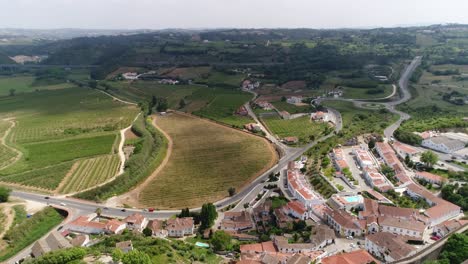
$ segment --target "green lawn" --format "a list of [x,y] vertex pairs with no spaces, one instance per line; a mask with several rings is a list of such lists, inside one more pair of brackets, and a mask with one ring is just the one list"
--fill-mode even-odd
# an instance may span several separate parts
[[370,99],[383,98],[388,96],[391,95],[393,90],[392,85],[381,85],[382,89],[382,92],[377,93],[373,94],[368,93],[368,91],[373,89],[357,88],[348,87],[344,86],[344,91],[343,96],[344,98],[359,99]]
[[271,132],[281,138],[295,136],[299,138],[300,142],[304,143],[312,140],[310,139],[317,139],[322,136],[325,130],[329,127],[328,124],[317,122],[312,122],[309,115],[307,115],[302,117],[294,119],[288,120],[281,119],[279,116],[267,117],[262,118],[263,121],[267,126]]
[[7,77],[0,77],[0,96],[10,96],[10,90],[13,89],[15,95],[32,92],[46,90],[52,90],[70,88],[74,86],[69,83],[62,83],[54,84],[46,85],[48,84],[42,85],[34,85],[35,77],[30,75],[21,75],[23,76]]

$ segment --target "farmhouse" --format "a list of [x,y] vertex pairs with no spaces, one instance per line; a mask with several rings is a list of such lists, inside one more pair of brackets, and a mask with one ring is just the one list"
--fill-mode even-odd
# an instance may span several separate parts
[[292,96],[288,98],[287,98],[286,102],[290,104],[297,104],[302,103],[302,99],[304,99],[300,96]]
[[59,233],[56,231],[52,231],[45,239],[41,239],[36,242],[31,249],[32,253],[32,255],[36,258],[41,256],[48,252],[60,249],[73,247],[72,246],[68,240]]
[[330,121],[330,117],[328,113],[320,111],[316,111],[318,112],[311,113],[311,120],[315,121],[328,122]]
[[162,79],[157,82],[160,84],[164,84],[175,85],[179,83],[179,81],[178,80],[168,79]]
[[246,130],[253,132],[257,132],[261,131],[261,129],[260,125],[259,125],[255,123],[248,123],[250,124],[245,124],[244,127]]
[[283,119],[287,120],[291,119],[291,114],[289,112],[285,111],[280,111],[279,114]]
[[168,236],[171,237],[183,237],[186,235],[192,235],[194,231],[194,221],[192,217],[185,217],[183,218],[168,219],[167,222],[166,229],[168,232]]
[[417,171],[414,177],[418,179],[421,179],[427,182],[434,184],[440,185],[448,181],[447,180],[447,179],[438,175],[437,175],[423,171]]
[[125,72],[127,73],[123,73],[122,76],[124,79],[129,80],[134,80],[138,79],[138,73],[134,72]]
[[273,110],[273,108],[274,108],[272,104],[266,101],[256,101],[255,103],[256,105],[264,110]]
[[299,139],[296,137],[286,137],[283,139],[286,144],[294,144],[298,143]]
[[161,238],[167,237],[168,233],[163,227],[163,221],[161,220],[153,219],[155,220],[150,220],[147,226],[149,228],[152,230],[152,236],[156,237]]
[[407,244],[405,240],[400,236],[394,234],[383,232],[378,232],[378,233],[367,235],[365,241],[365,247],[367,251],[373,255],[385,260],[387,262],[393,262],[408,256],[415,252],[413,247]]
[[466,146],[465,145],[462,141],[448,138],[448,137],[443,136],[439,136],[437,137],[433,137],[426,139],[423,140],[421,145],[424,147],[441,152],[449,154],[462,149]]

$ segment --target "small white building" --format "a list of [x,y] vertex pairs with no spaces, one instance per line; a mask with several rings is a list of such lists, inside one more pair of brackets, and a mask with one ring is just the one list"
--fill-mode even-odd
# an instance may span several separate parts
[[417,239],[422,239],[424,233],[426,229],[426,225],[423,223],[414,219],[408,220],[400,219],[392,217],[379,217],[379,223],[383,232],[387,232],[389,233],[413,237]]
[[302,99],[304,99],[300,96],[292,96],[288,98],[287,98],[286,102],[290,104],[297,104],[302,103]]
[[378,232],[378,233],[367,235],[365,241],[365,247],[368,252],[373,255],[381,259],[384,259],[387,263],[396,261],[406,257],[416,252],[413,247],[406,243],[400,236],[385,232]]
[[137,80],[138,78],[138,73],[134,72],[125,72],[127,73],[123,73],[122,76],[124,79],[129,80]]

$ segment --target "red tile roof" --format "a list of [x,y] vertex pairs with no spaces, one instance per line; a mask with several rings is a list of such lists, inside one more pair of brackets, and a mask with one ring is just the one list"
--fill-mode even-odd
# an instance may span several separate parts
[[366,251],[361,249],[352,252],[340,254],[324,258],[321,261],[322,264],[367,264],[371,262],[379,263],[381,263]]

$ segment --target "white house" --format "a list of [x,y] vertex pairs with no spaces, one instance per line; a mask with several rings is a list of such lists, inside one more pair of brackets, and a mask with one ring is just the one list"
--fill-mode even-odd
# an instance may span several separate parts
[[168,236],[171,237],[183,237],[186,235],[192,235],[194,232],[194,221],[192,217],[185,217],[183,218],[168,219],[167,222],[166,229],[168,232]]
[[426,229],[426,225],[425,224],[414,219],[408,220],[391,217],[379,217],[379,224],[383,232],[386,232],[400,235],[413,237],[417,239],[422,239],[424,233]]
[[148,219],[142,215],[138,213],[135,213],[131,215],[126,217],[124,220],[129,230],[134,230],[140,232],[142,232],[144,228],[148,225]]
[[415,253],[414,248],[405,242],[400,236],[393,234],[385,232],[378,232],[378,233],[367,235],[365,241],[365,247],[368,252],[373,255],[381,259],[384,259],[387,263],[396,261]]
[[421,145],[424,147],[445,153],[449,153],[449,154],[462,149],[466,146],[465,145],[462,141],[448,138],[449,137],[441,136],[437,136],[439,137],[434,137],[428,138],[423,140]]
[[286,99],[288,100],[286,102],[290,104],[297,104],[302,102],[302,97],[298,96],[299,97],[293,96],[290,97]]

